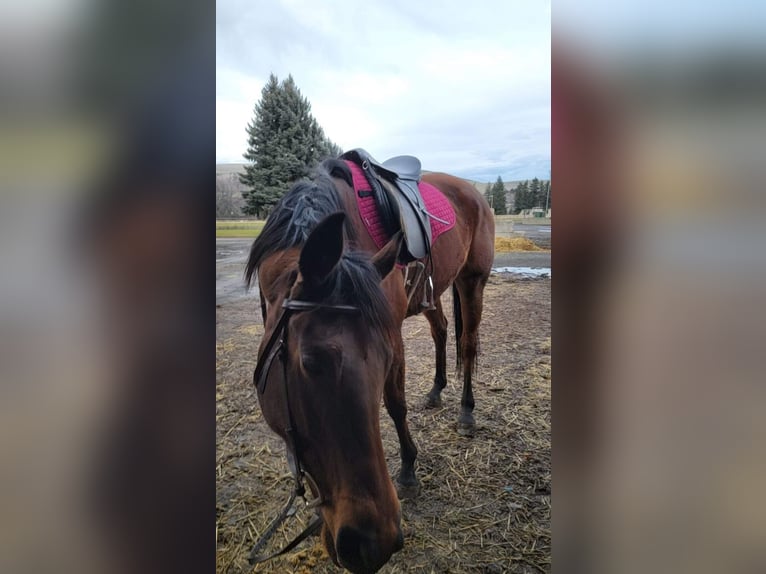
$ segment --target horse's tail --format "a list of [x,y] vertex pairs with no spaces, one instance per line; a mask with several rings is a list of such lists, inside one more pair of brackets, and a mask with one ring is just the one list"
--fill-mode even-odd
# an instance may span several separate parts
[[453,316],[455,329],[456,349],[456,367],[458,372],[460,372],[462,365],[462,342],[463,326],[461,304],[460,297],[456,286],[453,282],[452,286],[453,304]]

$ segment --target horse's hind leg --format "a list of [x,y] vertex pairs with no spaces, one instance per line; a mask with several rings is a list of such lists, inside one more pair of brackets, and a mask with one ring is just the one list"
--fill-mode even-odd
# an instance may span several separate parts
[[394,352],[399,359],[397,359],[386,382],[384,390],[384,404],[395,425],[400,443],[401,467],[397,481],[397,491],[400,498],[412,498],[419,493],[419,483],[415,474],[414,463],[417,456],[417,450],[410,433],[406,417],[407,411],[404,388],[404,377],[405,371],[403,346],[400,340]]
[[447,330],[447,321],[442,308],[441,299],[437,298],[434,303],[435,309],[423,312],[430,325],[431,333],[435,347],[435,374],[433,386],[426,398],[425,406],[429,409],[442,406],[441,392],[445,388],[447,383],[446,374],[446,352]]
[[459,277],[455,283],[459,300],[462,323],[462,330],[460,338],[460,352],[463,371],[463,390],[461,400],[461,408],[458,423],[458,431],[460,435],[471,436],[475,433],[475,423],[473,414],[474,402],[472,387],[472,376],[475,370],[478,347],[478,330],[482,315],[483,291],[489,276],[482,274],[473,274],[468,276]]

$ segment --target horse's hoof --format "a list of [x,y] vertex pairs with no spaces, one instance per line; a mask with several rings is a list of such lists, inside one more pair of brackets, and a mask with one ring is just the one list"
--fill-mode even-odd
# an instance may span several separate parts
[[442,399],[439,394],[435,394],[429,393],[426,397],[425,404],[425,408],[438,408],[442,407]]
[[473,415],[469,412],[462,412],[459,417],[457,429],[458,433],[462,436],[467,436],[471,437],[474,436],[476,427]]
[[417,497],[420,492],[420,483],[416,481],[415,483],[406,485],[397,482],[396,486],[398,498],[401,500],[409,499],[413,499]]

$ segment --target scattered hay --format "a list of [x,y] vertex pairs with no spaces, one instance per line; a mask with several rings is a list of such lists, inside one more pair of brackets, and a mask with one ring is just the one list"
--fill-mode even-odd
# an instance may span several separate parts
[[263,333],[263,324],[252,324],[250,325],[246,325],[239,328],[238,332],[246,336],[252,337],[257,336],[261,336]]
[[316,566],[323,562],[326,562],[330,560],[329,556],[320,541],[316,539],[313,546],[294,553],[287,556],[286,560],[293,566],[295,574],[309,574],[313,572]]
[[524,237],[495,237],[495,252],[533,251],[545,251],[528,238]]
[[216,353],[217,359],[221,359],[225,357],[231,353],[234,349],[236,345],[232,339],[228,339],[221,341],[217,341],[216,346]]
[[[417,499],[402,501],[405,548],[393,556],[381,573],[451,572],[517,573],[550,572],[551,543],[550,398],[550,279],[523,281],[493,276],[486,287],[481,354],[474,384],[477,430],[474,438],[461,437],[456,431],[461,386],[455,382],[454,339],[448,340],[448,385],[443,394],[444,408],[433,410],[423,408],[423,399],[433,380],[434,359],[428,324],[422,316],[408,320],[404,326],[410,428],[419,450],[417,472],[422,488]],[[250,302],[233,302],[218,308],[219,356],[217,387],[217,573],[237,572],[323,574],[338,573],[316,537],[286,556],[252,568],[246,562],[251,546],[286,501],[293,483],[284,456],[284,447],[263,421],[252,386],[252,349],[257,348],[259,334],[249,331],[255,311]],[[400,466],[398,441],[393,424],[381,407],[381,431],[390,473],[395,476]],[[299,510],[297,520],[279,528],[268,550],[280,548],[302,529],[309,515]],[[449,294],[443,298],[444,309],[451,309]]]

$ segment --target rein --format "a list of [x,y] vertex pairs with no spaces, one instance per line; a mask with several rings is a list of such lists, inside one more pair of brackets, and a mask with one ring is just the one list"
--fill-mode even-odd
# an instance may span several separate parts
[[[294,314],[305,311],[320,310],[335,311],[341,313],[355,313],[359,311],[357,307],[349,305],[331,305],[300,300],[286,299],[282,305],[282,312],[275,328],[268,340],[254,371],[253,381],[259,393],[265,393],[268,377],[276,357],[279,357],[282,364],[282,378],[284,398],[287,412],[287,427],[285,431],[288,452],[292,452],[294,459],[294,465],[289,465],[294,479],[293,489],[287,502],[275,519],[270,524],[251,550],[248,561],[252,565],[267,561],[288,552],[305,539],[318,531],[322,523],[321,515],[317,514],[300,534],[281,550],[266,556],[259,553],[272,537],[278,527],[288,518],[295,515],[296,511],[293,507],[296,498],[302,498],[306,508],[318,508],[325,502],[316,483],[309,473],[302,468],[293,415],[290,406],[288,390],[288,360],[287,347],[289,318]],[[304,480],[308,481],[313,491],[317,493],[317,497],[310,501],[305,498],[306,491]]]

